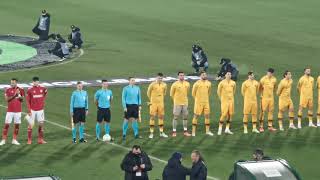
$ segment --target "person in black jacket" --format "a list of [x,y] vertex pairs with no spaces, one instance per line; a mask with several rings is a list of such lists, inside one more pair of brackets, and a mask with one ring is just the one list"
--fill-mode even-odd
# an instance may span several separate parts
[[232,63],[231,59],[227,58],[222,58],[220,61],[220,63],[221,67],[216,79],[216,80],[220,80],[224,79],[225,75],[227,72],[231,72],[232,77],[230,78],[235,81],[236,81],[238,77],[239,71],[237,67],[234,63]]
[[71,49],[72,48],[76,48],[80,49],[82,46],[83,42],[81,36],[80,28],[75,26],[76,25],[71,25],[71,33],[69,35],[68,39],[72,45]]
[[192,66],[195,70],[195,73],[199,73],[201,67],[205,71],[207,71],[208,67],[209,66],[207,57],[203,49],[198,45],[193,45],[192,48],[192,63],[191,61]]
[[149,180],[148,175],[148,171],[152,171],[152,164],[147,154],[141,150],[141,147],[137,145],[134,145],[131,150],[124,158],[121,164],[121,169],[126,172],[125,173],[125,180]]
[[195,150],[194,150],[191,155],[192,163],[193,163],[191,171],[190,180],[206,180],[207,178],[207,168],[204,162],[204,160],[199,151]]
[[175,152],[169,160],[167,165],[165,167],[162,175],[163,179],[161,180],[186,180],[186,176],[191,174],[191,170],[183,166],[181,163],[182,158],[182,154],[178,152]]
[[61,58],[61,62],[62,61],[69,56],[70,52],[68,46],[66,42],[62,37],[60,34],[59,34],[55,35],[55,37],[56,43],[54,48],[47,51],[51,54],[53,54]]
[[33,33],[37,34],[39,36],[39,40],[48,40],[50,36],[49,37],[50,21],[50,15],[46,10],[42,10],[42,13],[37,22],[37,23],[33,29],[32,28]]

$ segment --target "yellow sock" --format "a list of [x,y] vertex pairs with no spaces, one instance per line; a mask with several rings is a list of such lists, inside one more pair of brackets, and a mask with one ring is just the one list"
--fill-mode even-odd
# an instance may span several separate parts
[[159,119],[159,129],[161,133],[164,131],[163,124],[164,126],[164,120],[163,119]]
[[154,132],[154,128],[155,122],[154,120],[150,119],[150,133],[153,133]]
[[205,128],[206,132],[209,132],[210,130],[210,120],[206,118],[205,119]]
[[283,124],[282,119],[280,120],[279,118],[279,128],[282,129],[283,128]]
[[268,120],[268,127],[272,127],[273,125],[273,120],[269,119],[271,120]]
[[249,124],[245,123],[242,125],[244,126],[244,130],[247,131],[248,125]]
[[257,123],[255,122],[251,123],[253,124],[253,129],[256,129],[257,125]]
[[226,129],[230,129],[230,121],[227,121],[226,125]]
[[294,121],[295,120],[290,118],[289,122],[290,120],[290,125],[293,125]]
[[195,134],[196,133],[197,121],[199,121],[195,118],[193,118],[192,123],[192,134]]

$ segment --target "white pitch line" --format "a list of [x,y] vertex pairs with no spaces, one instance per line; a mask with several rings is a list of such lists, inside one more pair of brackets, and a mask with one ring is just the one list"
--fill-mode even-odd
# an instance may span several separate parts
[[[52,121],[46,120],[44,121],[48,123],[64,129],[69,130],[71,131],[72,129],[71,128],[60,124]],[[131,149],[121,145],[113,143],[107,143],[109,144],[115,147],[116,147],[120,148],[124,150],[128,150],[130,151]],[[166,161],[151,155],[148,155],[150,158],[159,162],[166,164],[168,162]],[[217,180],[221,180],[218,178],[210,176],[207,176],[208,179]],[[5,108],[7,108],[7,106],[0,104],[0,107]],[[86,136],[92,137],[92,135],[85,133]],[[22,114],[27,114],[26,112],[22,112]]]

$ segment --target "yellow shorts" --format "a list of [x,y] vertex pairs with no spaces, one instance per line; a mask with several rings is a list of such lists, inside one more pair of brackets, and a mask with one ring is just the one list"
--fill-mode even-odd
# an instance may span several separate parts
[[230,115],[231,117],[234,113],[234,101],[230,101],[232,100],[228,101],[222,101],[221,104],[221,115],[225,116]]
[[249,102],[245,103],[247,102],[244,103],[244,107],[243,111],[244,115],[252,114],[253,115],[257,115],[258,106],[256,102]]
[[210,107],[209,103],[196,103],[194,106],[194,114],[198,115],[202,115],[203,112],[205,116],[206,115],[210,114]]
[[262,98],[261,101],[261,110],[265,112],[265,111],[269,110],[267,111],[273,112],[274,110],[274,99],[272,99]]
[[286,111],[288,109],[294,109],[294,107],[293,103],[291,99],[279,99],[279,110],[282,111]]
[[150,107],[150,115],[154,116],[159,115],[164,115],[164,104],[151,104]]
[[300,97],[300,101],[299,105],[303,108],[313,108],[313,99],[311,98],[312,99],[308,98]]

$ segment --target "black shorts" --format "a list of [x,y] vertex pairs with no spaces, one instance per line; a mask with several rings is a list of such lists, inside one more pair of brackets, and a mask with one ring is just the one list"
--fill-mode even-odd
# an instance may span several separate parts
[[97,113],[97,122],[101,123],[103,121],[104,119],[104,121],[109,123],[111,120],[111,113],[109,108],[98,108]]
[[81,122],[85,122],[86,120],[86,109],[84,108],[74,108],[73,111],[73,123],[76,123],[74,124]]
[[126,119],[133,118],[138,119],[139,117],[139,106],[135,104],[128,104],[126,105],[127,109],[127,112],[124,113],[124,115]]

